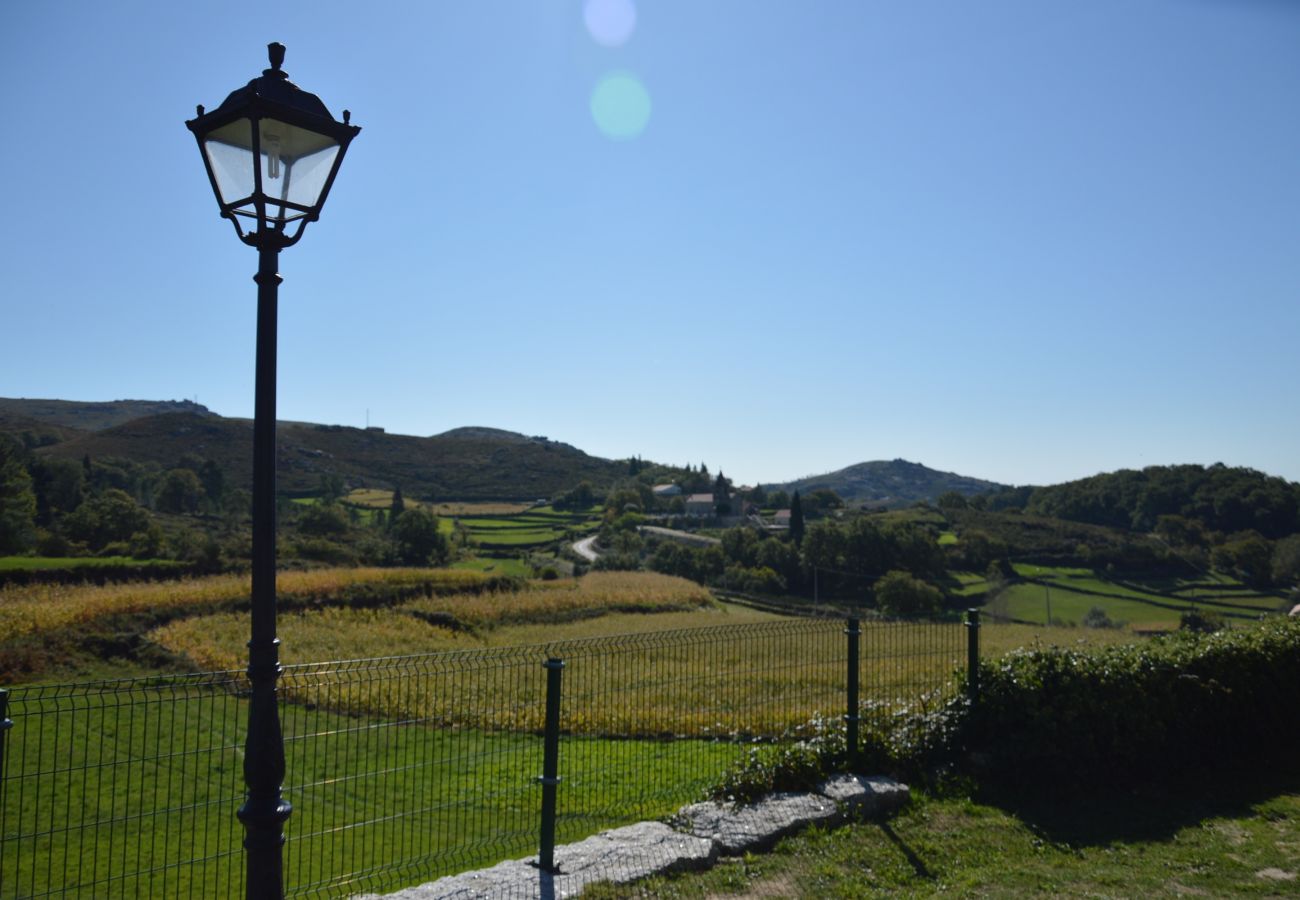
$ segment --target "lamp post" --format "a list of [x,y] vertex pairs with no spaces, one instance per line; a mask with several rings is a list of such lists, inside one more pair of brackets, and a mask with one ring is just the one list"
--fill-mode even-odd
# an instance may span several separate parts
[[253,520],[251,630],[248,673],[251,690],[244,768],[247,796],[237,815],[246,828],[247,899],[283,897],[283,825],[292,809],[280,794],[286,765],[277,701],[277,683],[281,670],[276,633],[276,524],[275,520],[277,296],[279,251],[299,241],[308,222],[317,220],[351,139],[360,131],[345,110],[340,124],[317,97],[295,86],[281,69],[286,48],[277,42],[267,46],[271,68],[229,95],[218,108],[206,114],[202,105],[187,126],[195,135],[222,217],[231,221],[240,240],[258,250],[256,365],[253,465]]

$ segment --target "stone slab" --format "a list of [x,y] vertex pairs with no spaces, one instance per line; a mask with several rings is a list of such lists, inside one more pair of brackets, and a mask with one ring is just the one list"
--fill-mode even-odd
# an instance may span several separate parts
[[831,778],[818,787],[818,793],[834,801],[848,812],[860,817],[869,817],[887,814],[900,808],[910,802],[910,790],[908,786],[888,777],[880,776],[840,775]]
[[[585,887],[599,881],[626,883],[673,871],[708,868],[717,860],[717,849],[713,842],[676,831],[660,822],[644,822],[601,833],[574,844],[557,847],[555,853],[556,873],[541,872],[534,864],[536,858],[506,861],[490,868],[449,877],[424,885],[385,895],[385,900],[469,900],[473,898],[522,898],[546,900],[578,896]],[[357,900],[375,900],[374,894]]]
[[678,817],[685,823],[687,831],[699,837],[713,840],[723,855],[732,856],[768,848],[781,838],[813,823],[835,824],[844,816],[835,801],[816,793],[776,793],[753,804],[739,807],[711,802],[700,803],[684,807]]
[[[849,815],[864,817],[884,815],[906,804],[910,798],[909,786],[883,776],[840,775],[825,781],[816,793],[781,793],[742,807],[706,802],[683,807],[676,820],[684,824],[688,834],[658,822],[644,822],[598,834],[577,843],[555,848],[556,873],[541,872],[534,864],[537,857],[503,862],[487,869],[464,873],[383,896],[387,900],[475,900],[479,898],[524,898],[528,900],[556,900],[578,896],[586,886],[601,881],[627,883],[677,870],[709,868],[720,854],[731,856],[767,848],[781,838],[814,823],[834,825]],[[378,900],[379,895],[364,895],[353,900]]]

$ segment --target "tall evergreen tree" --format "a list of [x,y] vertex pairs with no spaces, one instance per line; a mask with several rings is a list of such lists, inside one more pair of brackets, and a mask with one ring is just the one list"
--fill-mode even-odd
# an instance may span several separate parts
[[805,522],[799,493],[796,489],[791,497],[790,508],[790,517],[789,532],[793,542],[797,545],[801,544],[805,533]]
[[400,486],[395,486],[390,507],[389,520],[390,524],[395,524],[398,517],[407,509],[401,491]]

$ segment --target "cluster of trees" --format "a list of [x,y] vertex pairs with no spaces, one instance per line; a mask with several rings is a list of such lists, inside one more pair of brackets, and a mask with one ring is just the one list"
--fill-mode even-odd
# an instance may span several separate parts
[[[169,469],[122,460],[73,460],[36,455],[22,442],[0,433],[0,555],[36,553],[45,556],[128,556],[140,559],[178,559],[205,569],[216,569],[251,555],[250,493],[233,487],[218,464],[188,453]],[[345,490],[340,478],[322,479],[322,499],[312,504],[278,503],[278,518],[282,527],[282,557],[340,564],[418,565],[447,563],[452,553],[451,543],[438,526],[437,518],[425,508],[408,508],[398,489],[391,507],[365,520],[357,509],[340,502]]]
[[624,540],[614,543],[616,559],[603,565],[634,568],[643,558],[645,567],[716,587],[753,593],[797,594],[812,598],[859,601],[874,595],[877,606],[891,613],[913,615],[940,609],[944,594],[929,581],[941,579],[946,564],[930,527],[906,522],[883,522],[867,515],[844,519],[825,519],[810,523],[799,541],[792,532],[776,536],[745,525],[724,530],[719,545],[691,546],[672,540]]
[[220,553],[209,528],[164,527],[153,513],[207,517],[220,528],[246,516],[250,498],[246,491],[228,489],[220,466],[189,455],[169,470],[122,460],[74,460],[36,455],[13,436],[0,434],[0,554],[38,553],[49,556],[90,555],[182,559],[211,566]]
[[1271,540],[1300,532],[1300,485],[1250,469],[1217,464],[1209,466],[1194,465],[1154,466],[1139,470],[1121,470],[1049,487],[1012,489],[986,498],[988,509],[1022,508],[1027,513],[1116,528],[1145,532],[1154,530],[1163,516],[1173,515],[1200,522],[1206,530],[1226,534],[1254,531]]
[[408,505],[399,487],[394,490],[389,509],[371,510],[364,518],[359,508],[341,502],[340,496],[325,491],[315,503],[296,506],[290,524],[296,527],[297,536],[288,543],[299,558],[337,564],[441,566],[447,564],[454,556],[452,543],[440,528],[438,517],[425,507]]

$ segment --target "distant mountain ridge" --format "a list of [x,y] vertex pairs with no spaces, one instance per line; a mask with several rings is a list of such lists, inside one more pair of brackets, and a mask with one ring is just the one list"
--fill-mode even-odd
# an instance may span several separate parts
[[931,469],[921,464],[899,459],[889,461],[873,461],[860,463],[826,474],[810,476],[777,486],[788,492],[798,490],[802,495],[821,489],[834,490],[847,504],[880,507],[908,506],[919,501],[933,501],[943,494],[952,491],[968,496],[1005,489],[1009,486],[989,481]]
[[[566,444],[494,429],[468,428],[430,437],[389,434],[377,429],[281,421],[277,423],[277,487],[285,493],[307,494],[320,490],[324,476],[341,476],[349,486],[400,487],[407,496],[419,498],[474,500],[509,500],[549,498],[587,479],[603,489],[627,472],[627,463],[595,458]],[[205,410],[205,414],[181,412],[148,415],[100,430],[56,430],[62,426],[43,426],[39,453],[62,458],[127,459],[171,469],[189,455],[218,463],[232,484],[249,488],[252,480],[252,420],[220,417]],[[20,434],[33,431],[31,416],[0,423],[0,429]]]
[[[443,499],[536,499],[550,497],[587,480],[602,490],[628,474],[627,462],[594,457],[568,444],[487,426],[465,426],[427,437],[384,433],[382,429],[283,421],[277,423],[277,478],[280,491],[305,494],[319,490],[324,476],[338,475],[351,486],[400,487],[407,496]],[[0,398],[0,430],[20,435],[43,454],[75,460],[121,458],[171,469],[188,456],[216,461],[233,484],[251,486],[252,420],[223,417],[192,401],[127,400],[96,402]],[[899,459],[861,463],[831,473],[799,479],[781,487],[806,493],[828,487],[852,505],[904,506],[954,490],[969,495],[1003,488],[995,483],[939,471]]]
[[145,417],[170,413],[187,413],[202,416],[216,416],[203,405],[188,400],[174,401],[125,400],[105,401],[71,401],[48,399],[0,398],[0,420],[29,420],[46,425],[53,425],[87,431],[99,431]]

